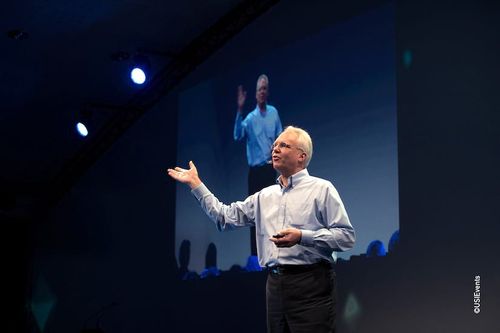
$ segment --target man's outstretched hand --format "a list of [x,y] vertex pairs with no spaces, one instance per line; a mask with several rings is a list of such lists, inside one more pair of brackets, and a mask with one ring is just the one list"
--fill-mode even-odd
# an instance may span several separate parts
[[198,176],[197,168],[191,160],[189,163],[189,169],[185,169],[178,167],[173,168],[175,169],[168,169],[167,172],[169,176],[176,180],[180,182],[188,185],[192,190],[201,184],[201,180]]

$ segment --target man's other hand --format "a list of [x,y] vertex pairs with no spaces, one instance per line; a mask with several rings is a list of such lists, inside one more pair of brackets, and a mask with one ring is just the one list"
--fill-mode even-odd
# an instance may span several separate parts
[[278,232],[278,234],[268,239],[271,241],[278,247],[291,247],[295,245],[300,242],[302,235],[302,234],[301,230],[294,228],[287,228]]

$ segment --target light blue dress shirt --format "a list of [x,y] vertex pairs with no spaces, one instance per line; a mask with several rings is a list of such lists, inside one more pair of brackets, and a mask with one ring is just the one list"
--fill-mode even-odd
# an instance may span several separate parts
[[[243,200],[226,205],[222,203],[202,184],[191,191],[211,220],[215,222],[218,230],[223,231],[248,226],[256,226],[256,235],[259,263],[262,267],[280,264],[290,264],[299,265],[315,263],[323,259],[333,262],[332,251],[344,251],[352,248],[355,240],[355,234],[339,194],[331,182],[320,178],[310,176],[306,168],[288,178],[288,187],[283,187],[280,183],[265,188]],[[288,227],[296,228],[302,230],[302,238],[300,244],[287,248],[279,248],[269,240],[271,236]]]
[[266,111],[261,113],[258,106],[243,119],[241,113],[237,112],[234,129],[234,140],[239,141],[246,138],[246,147],[248,166],[260,166],[265,164],[271,160],[271,147],[275,140],[282,131],[282,127],[278,112],[272,105],[266,105]]

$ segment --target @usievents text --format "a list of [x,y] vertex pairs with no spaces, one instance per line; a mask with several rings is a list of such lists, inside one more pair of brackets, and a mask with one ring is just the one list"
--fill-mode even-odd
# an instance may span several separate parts
[[480,275],[476,275],[474,278],[474,284],[473,301],[474,305],[473,310],[475,314],[479,314],[481,310],[481,304],[480,279]]

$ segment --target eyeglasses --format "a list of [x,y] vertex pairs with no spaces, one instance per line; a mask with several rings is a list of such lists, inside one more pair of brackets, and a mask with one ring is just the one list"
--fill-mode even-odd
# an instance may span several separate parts
[[282,149],[286,148],[290,149],[295,148],[300,150],[304,152],[305,152],[304,149],[303,149],[299,147],[295,147],[288,144],[284,142],[276,142],[272,145],[271,149],[271,153],[273,152],[275,148],[279,148]]

